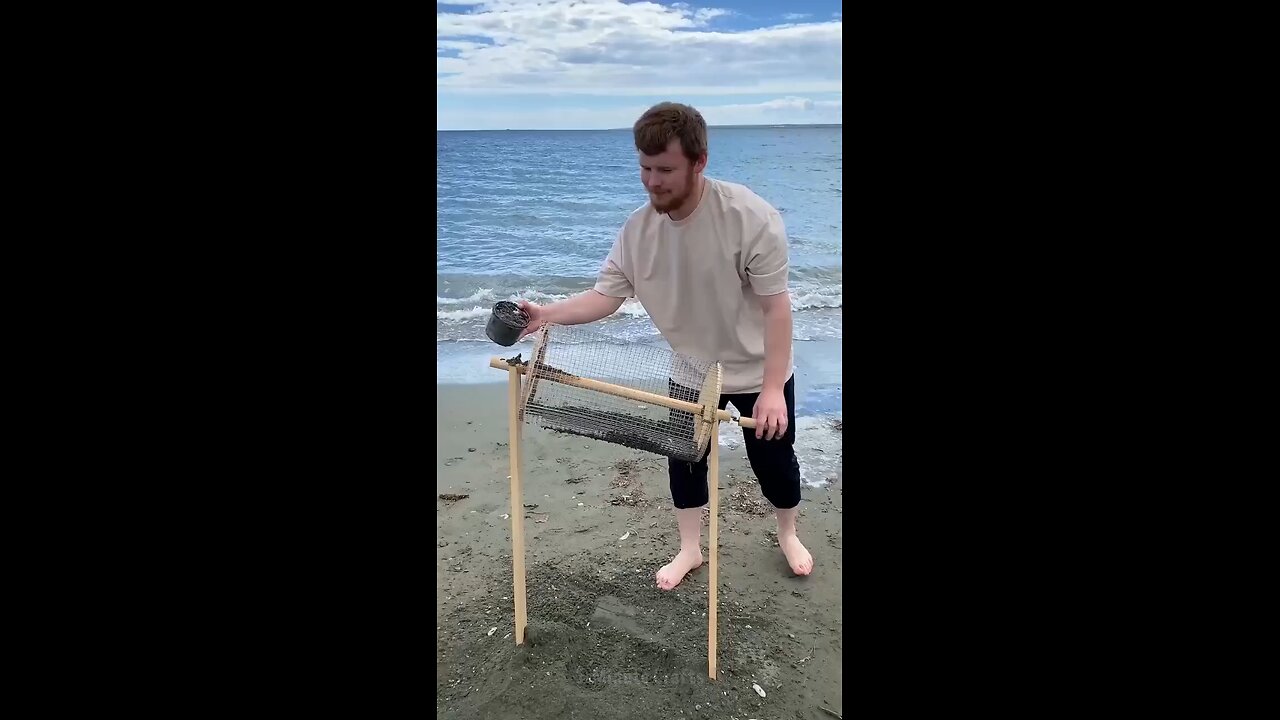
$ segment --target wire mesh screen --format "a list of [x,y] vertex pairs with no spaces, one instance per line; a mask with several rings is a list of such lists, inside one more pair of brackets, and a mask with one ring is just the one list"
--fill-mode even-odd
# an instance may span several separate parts
[[[696,463],[706,451],[710,437],[710,425],[702,416],[702,406],[718,407],[721,383],[720,364],[686,356],[661,347],[634,344],[620,345],[582,325],[547,325],[535,335],[534,357],[529,361],[521,409],[524,419],[547,429],[591,438]],[[683,408],[671,408],[654,401],[670,398],[684,403]]]

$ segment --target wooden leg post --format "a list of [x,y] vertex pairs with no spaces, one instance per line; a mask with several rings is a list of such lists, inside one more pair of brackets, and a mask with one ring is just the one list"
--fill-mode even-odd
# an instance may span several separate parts
[[523,645],[527,625],[526,602],[526,582],[524,558],[524,534],[521,471],[522,464],[521,425],[519,421],[519,410],[521,382],[519,369],[513,366],[509,370],[509,435],[511,519],[514,601],[515,645]]
[[708,625],[708,672],[710,679],[717,680],[717,612],[718,600],[717,596],[718,586],[718,500],[719,458],[718,444],[719,436],[719,419],[711,423],[709,470],[710,521],[709,532],[709,596]]

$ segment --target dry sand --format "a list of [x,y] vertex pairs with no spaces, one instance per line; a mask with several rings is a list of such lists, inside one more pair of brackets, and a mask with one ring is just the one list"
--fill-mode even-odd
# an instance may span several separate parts
[[462,719],[603,718],[828,719],[842,712],[842,478],[822,488],[804,488],[798,532],[816,561],[812,576],[794,577],[775,541],[776,524],[740,449],[721,449],[719,582],[718,681],[707,678],[707,564],[696,570],[671,592],[657,590],[653,576],[679,545],[663,456],[524,425],[524,492],[529,642],[515,647],[511,552],[508,439],[505,384],[490,385],[440,385],[437,412],[437,717]]

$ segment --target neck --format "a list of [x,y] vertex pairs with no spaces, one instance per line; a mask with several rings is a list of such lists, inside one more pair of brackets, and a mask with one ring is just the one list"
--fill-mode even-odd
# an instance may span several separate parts
[[704,189],[705,180],[700,173],[695,178],[695,189],[678,208],[672,210],[668,214],[671,220],[678,221],[686,219],[697,207],[700,202]]

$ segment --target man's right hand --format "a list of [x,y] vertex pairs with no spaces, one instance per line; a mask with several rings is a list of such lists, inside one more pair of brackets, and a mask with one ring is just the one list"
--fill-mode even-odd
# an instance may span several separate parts
[[608,316],[617,310],[623,302],[625,298],[606,296],[593,289],[590,289],[564,300],[559,301],[545,307],[525,300],[518,300],[517,304],[529,317],[529,323],[520,335],[521,339],[550,323],[565,325],[574,325],[594,322]]
[[528,324],[519,337],[521,339],[530,334],[540,329],[545,323],[545,310],[543,307],[525,300],[519,300],[517,304],[529,317],[530,319]]

